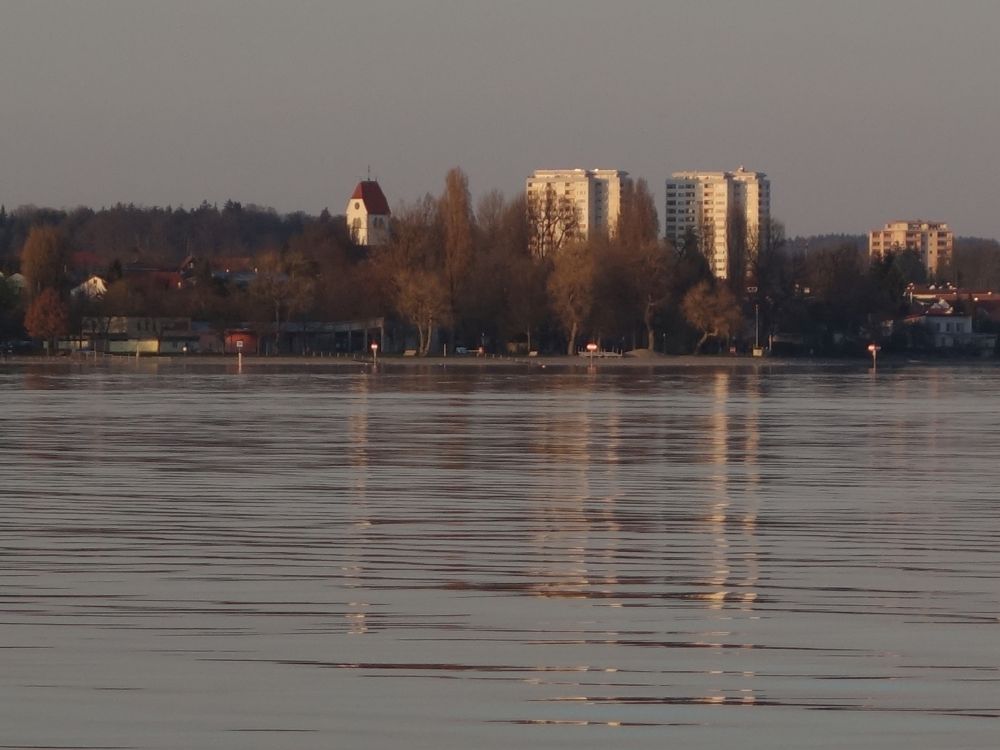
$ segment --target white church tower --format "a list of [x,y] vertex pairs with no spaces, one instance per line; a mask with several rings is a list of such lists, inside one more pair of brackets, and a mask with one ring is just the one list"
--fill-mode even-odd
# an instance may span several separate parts
[[389,226],[390,210],[386,198],[377,181],[369,179],[359,182],[347,204],[346,217],[353,241],[359,246],[374,246],[386,244],[389,239]]

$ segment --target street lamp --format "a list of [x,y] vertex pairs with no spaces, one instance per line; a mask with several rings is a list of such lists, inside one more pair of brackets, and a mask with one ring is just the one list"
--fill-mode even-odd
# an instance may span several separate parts
[[379,346],[377,342],[373,342],[370,346],[373,356],[373,364],[377,364],[377,354]]
[[755,345],[755,349],[759,348],[759,304],[755,302]]
[[593,361],[594,355],[598,348],[597,344],[593,342],[586,344],[586,349],[589,354],[591,368],[593,365]]
[[[755,334],[753,352],[753,356],[756,357],[762,356],[763,352],[760,347],[759,340],[759,299],[754,299],[755,325]],[[748,295],[757,295],[758,291],[758,286],[748,286],[747,291]]]

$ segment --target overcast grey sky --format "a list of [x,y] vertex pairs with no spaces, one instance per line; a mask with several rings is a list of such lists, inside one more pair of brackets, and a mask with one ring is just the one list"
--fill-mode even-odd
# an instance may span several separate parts
[[748,168],[767,172],[772,181],[773,212],[793,234],[866,231],[890,219],[916,217],[949,221],[959,235],[1000,236],[1000,82],[1000,2],[898,0],[832,0],[656,2],[413,0],[346,2],[203,0],[191,2],[0,0],[0,203],[98,207],[120,201],[175,206],[236,199],[291,210],[342,212],[351,189],[370,164],[392,203],[441,190],[446,169],[458,164],[467,172],[475,195],[495,187],[513,195],[533,168],[582,166],[624,169],[649,181],[659,197],[672,170]]

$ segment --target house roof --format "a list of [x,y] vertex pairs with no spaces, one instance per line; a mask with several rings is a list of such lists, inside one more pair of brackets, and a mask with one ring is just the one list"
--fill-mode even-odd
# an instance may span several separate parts
[[379,215],[387,215],[391,214],[387,200],[378,183],[372,180],[362,180],[358,184],[353,193],[350,200],[362,200],[368,213]]
[[70,293],[72,297],[76,298],[82,295],[91,299],[103,296],[107,291],[107,284],[104,279],[96,275],[92,275],[82,283],[72,289]]
[[74,269],[85,271],[97,268],[102,265],[100,258],[94,251],[75,251],[71,257],[71,264]]
[[967,288],[960,288],[950,285],[924,285],[910,284],[907,288],[907,295],[914,299],[929,301],[940,300],[954,301],[960,299],[980,301],[986,299],[1000,299],[1000,291],[995,291],[984,288],[977,289],[973,287]]
[[956,313],[950,308],[946,309],[931,307],[923,314],[927,317],[943,317],[966,318],[971,316]]

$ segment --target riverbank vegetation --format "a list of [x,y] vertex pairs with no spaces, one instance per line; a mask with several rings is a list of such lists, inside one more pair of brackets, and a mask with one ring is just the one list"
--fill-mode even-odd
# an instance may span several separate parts
[[[355,246],[342,215],[287,214],[230,201],[221,207],[205,203],[193,209],[123,205],[100,209],[57,210],[23,207],[0,216],[0,340],[75,334],[88,316],[179,316],[211,323],[217,330],[246,325],[275,333],[290,322],[392,318],[410,329],[417,354],[432,354],[444,347],[484,347],[497,353],[572,352],[587,342],[598,342],[602,348],[687,353],[774,341],[775,347],[819,354],[853,353],[885,335],[884,322],[907,315],[907,284],[948,281],[1000,289],[1000,247],[994,240],[958,240],[953,263],[940,279],[926,279],[918,257],[906,253],[869,263],[865,243],[849,235],[786,242],[781,224],[774,221],[762,242],[744,232],[731,243],[730,268],[739,269],[729,280],[713,279],[696,234],[674,245],[661,238],[652,193],[642,179],[625,190],[616,232],[575,242],[570,231],[552,252],[533,252],[532,222],[567,218],[540,215],[520,194],[510,199],[492,190],[473,203],[466,174],[455,168],[447,173],[441,193],[399,205],[392,218],[391,241],[376,249]],[[69,292],[94,274],[107,288],[95,294]]]

